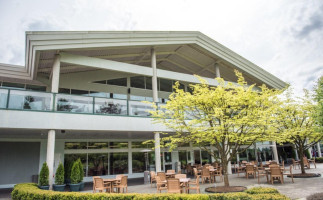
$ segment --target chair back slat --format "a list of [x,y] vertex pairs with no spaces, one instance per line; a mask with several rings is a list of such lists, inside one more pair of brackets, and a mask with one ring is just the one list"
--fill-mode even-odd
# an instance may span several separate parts
[[179,179],[168,179],[167,184],[168,193],[169,192],[180,192],[181,188],[180,187],[180,183]]
[[104,183],[102,178],[94,178],[95,186],[95,188],[100,188],[104,187]]
[[127,186],[127,176],[123,176],[121,177],[121,181],[120,185],[123,186]]
[[210,172],[209,169],[205,168],[202,170],[202,175],[205,176],[210,176]]
[[159,176],[161,180],[161,181],[165,181],[166,179],[166,174],[163,172],[157,172],[157,176]]

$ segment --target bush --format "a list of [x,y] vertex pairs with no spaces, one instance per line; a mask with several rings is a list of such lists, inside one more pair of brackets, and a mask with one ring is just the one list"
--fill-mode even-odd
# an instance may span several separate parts
[[42,186],[48,186],[49,184],[49,169],[46,162],[44,163],[43,164],[40,172],[39,179],[39,185]]
[[76,162],[78,163],[80,174],[79,173],[79,178],[78,182],[82,182],[83,180],[84,174],[83,165],[80,159],[80,157]]
[[277,189],[272,188],[260,187],[255,187],[248,189],[243,192],[245,192],[249,194],[277,194],[279,193]]
[[304,153],[305,156],[309,159],[310,159],[310,154],[309,150],[305,150]]
[[[285,196],[278,193],[262,193],[252,194],[243,192],[239,193],[210,194],[169,194],[165,193],[159,194],[124,194],[94,193],[96,194],[89,193],[67,192],[59,192],[44,190],[39,189],[36,184],[32,183],[24,183],[15,185],[13,192],[10,194],[13,200],[31,199],[44,200],[56,200],[60,199],[77,200],[148,200],[152,199],[157,200],[218,200],[289,200],[289,198]],[[263,190],[261,189],[251,189],[254,191],[258,191],[268,192],[269,187]]]
[[316,157],[315,160],[315,162],[319,163],[323,163],[323,157]]
[[323,194],[323,193],[315,193],[317,194],[313,194],[306,198],[308,200],[322,200]]
[[71,171],[71,177],[70,175],[71,184],[75,184],[79,183],[80,175],[79,165],[77,161],[76,160],[73,164]]
[[63,185],[64,183],[64,168],[62,163],[60,163],[56,171],[55,180],[55,184],[58,185]]

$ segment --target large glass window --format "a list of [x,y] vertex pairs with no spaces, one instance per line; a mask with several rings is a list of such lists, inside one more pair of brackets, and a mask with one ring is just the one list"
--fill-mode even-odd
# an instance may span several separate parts
[[152,144],[143,144],[143,142],[132,142],[131,146],[133,147],[131,148],[142,148],[149,149],[153,148],[154,145]]
[[[152,77],[146,77],[146,89],[152,90]],[[159,83],[158,86],[156,87],[159,87]]]
[[24,89],[25,88],[25,84],[15,83],[3,82],[2,85],[2,87],[4,87],[16,89]]
[[108,149],[109,145],[108,144],[110,143],[106,142],[89,142],[88,145],[88,149]]
[[[148,153],[142,152],[133,152],[132,155],[132,167],[133,173],[137,173],[144,172],[146,169],[146,165],[149,165],[148,164]],[[147,166],[147,170],[148,170],[148,166]]]
[[26,90],[41,91],[46,91],[46,87],[44,86],[30,85],[26,85]]
[[212,163],[211,156],[207,151],[201,151],[202,159],[202,163],[203,165],[207,163],[210,163],[208,164]]
[[118,79],[113,79],[107,80],[107,84],[111,85],[122,86],[127,86],[127,78],[116,78]]
[[112,149],[127,149],[128,147],[128,142],[109,142],[109,148]]
[[79,95],[88,96],[89,96],[89,91],[83,90],[71,89],[71,94]]
[[128,173],[128,152],[123,152],[125,153],[109,153],[110,155],[110,173],[111,175],[118,174],[124,174]]
[[66,142],[65,145],[65,149],[87,149],[87,142]]
[[88,176],[93,176],[108,175],[109,161],[109,154],[107,153],[100,153],[96,154],[88,154]]
[[172,80],[164,79],[160,79],[160,91],[172,92]]
[[89,96],[96,97],[100,97],[109,98],[110,97],[110,93],[100,92],[94,91],[90,91],[90,92]]
[[134,76],[136,77],[131,77],[130,79],[130,83],[131,87],[145,89],[145,77],[143,76]]

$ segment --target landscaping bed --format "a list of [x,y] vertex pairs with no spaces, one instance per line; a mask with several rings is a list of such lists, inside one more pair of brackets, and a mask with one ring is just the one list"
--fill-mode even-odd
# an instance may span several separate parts
[[[307,173],[303,174],[299,173],[301,174],[293,174],[293,178],[310,178],[321,177],[321,174],[317,173]],[[287,177],[291,177],[291,175],[287,175]]]
[[211,194],[171,194],[167,193],[157,194],[144,194],[132,193],[126,194],[94,193],[64,192],[59,192],[39,189],[36,184],[32,183],[24,183],[22,184],[18,184],[15,186],[11,196],[13,200],[35,199],[40,200],[57,200],[61,199],[76,200],[151,200],[149,199],[158,200],[174,200],[172,199],[181,200],[235,200],[287,200],[291,199],[281,194],[275,189],[271,188],[260,188],[262,187],[248,189],[244,192],[231,193]]
[[247,188],[243,186],[233,186],[227,187],[223,186],[220,186],[216,187],[210,187],[205,189],[206,192],[213,193],[221,193],[238,192],[242,192],[246,190]]

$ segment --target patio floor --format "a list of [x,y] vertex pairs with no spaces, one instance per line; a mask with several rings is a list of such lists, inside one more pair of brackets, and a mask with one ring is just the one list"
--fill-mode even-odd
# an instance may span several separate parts
[[[272,187],[278,189],[280,193],[284,194],[289,197],[293,199],[298,199],[302,198],[304,199],[309,195],[323,191],[323,176],[319,177],[315,178],[294,178],[294,183],[292,183],[291,178],[284,177],[285,184],[276,183],[272,184],[268,184],[265,177],[261,177],[260,184],[258,184],[258,178],[253,179],[253,178],[246,179],[241,172],[240,176],[239,178],[237,174],[229,175],[230,185],[235,186],[245,186],[249,188],[258,186],[265,187]],[[150,184],[144,185],[142,178],[138,179],[130,179],[128,185],[128,193],[156,193],[157,191],[155,186],[151,188]],[[316,169],[311,166],[311,169],[305,170],[309,173],[319,173],[323,175],[323,163],[318,164]],[[10,190],[6,189],[4,190],[0,190],[0,200],[10,199]],[[210,184],[200,184],[201,193],[205,193],[205,188],[210,187],[215,185],[214,183]],[[92,184],[87,182],[84,193],[92,193]],[[216,186],[223,186],[223,181],[222,183],[216,182]],[[294,170],[293,173],[300,173],[300,170]],[[220,179],[217,176],[217,181]],[[196,193],[193,190],[192,193]]]

